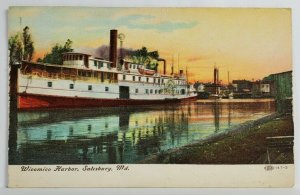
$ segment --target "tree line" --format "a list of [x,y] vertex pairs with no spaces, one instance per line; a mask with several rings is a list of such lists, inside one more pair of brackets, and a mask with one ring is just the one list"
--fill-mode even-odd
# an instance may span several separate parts
[[[14,64],[19,63],[23,60],[28,61],[32,61],[34,56],[35,50],[33,39],[30,30],[30,29],[27,25],[21,33],[16,34],[11,36],[8,41],[9,59],[9,66]],[[159,55],[158,51],[150,51],[144,46],[140,49],[135,50],[123,48],[122,51],[124,58],[128,59],[134,63],[146,65],[146,68],[156,70],[158,65]],[[47,63],[54,64],[63,64],[63,53],[75,51],[72,47],[73,42],[68,38],[64,45],[57,43],[51,48],[51,53],[46,53],[43,58],[38,58],[37,62]],[[102,46],[95,51],[102,55],[106,54],[110,48],[107,46]],[[100,56],[107,60],[108,60],[108,56],[104,56]]]
[[26,26],[23,30],[22,34],[20,34],[18,33],[10,37],[8,41],[9,59],[9,63],[10,65],[14,64],[23,60],[31,61],[32,60],[35,49],[33,44],[32,37],[30,33],[30,30],[28,26]]
[[158,62],[159,58],[159,54],[158,51],[147,51],[149,50],[145,47],[141,47],[143,48],[134,51],[131,56],[127,56],[135,63],[140,64],[145,64],[147,69],[157,70]]
[[[31,29],[27,26],[23,29],[22,33],[18,33],[14,35],[11,36],[8,41],[9,61],[9,65],[13,65],[14,64],[19,63],[23,60],[28,61],[32,61],[33,59],[34,54],[35,50],[34,44],[30,30]],[[50,53],[46,53],[43,58],[39,58],[38,57],[37,62],[39,62],[54,64],[63,64],[63,53],[68,52],[72,52],[73,50],[72,46],[72,42],[69,38],[65,43],[64,45],[57,43],[52,48]]]
[[68,52],[72,52],[73,50],[72,45],[72,41],[69,39],[67,39],[67,40],[63,46],[62,45],[58,43],[53,47],[52,48],[50,53],[45,54],[44,58],[39,58],[38,57],[37,62],[39,62],[54,64],[58,64],[62,65],[63,63],[63,53]]

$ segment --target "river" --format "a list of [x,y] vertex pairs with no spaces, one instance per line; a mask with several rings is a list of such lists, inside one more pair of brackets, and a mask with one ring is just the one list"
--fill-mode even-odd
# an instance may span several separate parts
[[237,101],[211,102],[203,101],[178,104],[149,106],[135,108],[131,107],[115,108],[87,109],[56,110],[40,111],[26,111],[18,112],[18,118],[17,129],[14,136],[10,136],[10,142],[14,147],[10,153],[9,164],[104,164],[127,163],[136,163],[152,155],[174,148],[179,147],[205,139],[217,133],[226,131],[244,122],[260,118],[275,112],[274,101],[252,101]]

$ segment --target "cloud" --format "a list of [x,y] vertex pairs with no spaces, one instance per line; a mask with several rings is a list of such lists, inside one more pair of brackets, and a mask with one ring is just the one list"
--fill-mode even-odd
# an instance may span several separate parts
[[20,17],[35,17],[40,16],[38,15],[42,13],[42,10],[38,7],[33,7],[17,6],[11,6],[9,9],[9,14],[16,15]]
[[206,60],[210,58],[207,56],[194,56],[187,59],[188,62],[194,62],[204,60]]
[[156,30],[162,32],[171,32],[176,30],[185,29],[189,29],[194,27],[199,24],[198,23],[197,21],[185,22],[179,21],[175,21],[169,22],[171,21],[160,21],[159,18],[154,17],[156,16],[148,15],[141,15],[133,14],[135,15],[130,15],[120,18],[119,18],[114,22],[122,26],[126,26],[127,28],[134,29],[152,30]]
[[97,31],[102,30],[102,27],[96,26],[88,26],[83,29],[86,31]]

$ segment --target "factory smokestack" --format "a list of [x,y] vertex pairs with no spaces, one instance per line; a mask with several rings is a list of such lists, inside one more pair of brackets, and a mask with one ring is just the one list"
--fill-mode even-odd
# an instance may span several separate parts
[[112,67],[116,67],[117,65],[117,38],[118,34],[117,30],[113,30],[115,29],[111,30],[110,31],[110,46],[109,59],[112,63]]
[[219,75],[218,68],[214,67],[214,80],[215,94],[218,94],[218,85]]
[[218,84],[217,83],[217,69],[218,68],[214,67],[214,85]]

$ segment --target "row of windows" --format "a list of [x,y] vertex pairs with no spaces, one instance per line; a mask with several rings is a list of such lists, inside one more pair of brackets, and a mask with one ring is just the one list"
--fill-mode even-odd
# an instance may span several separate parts
[[[154,78],[153,79],[153,83],[160,83],[161,80],[161,83],[164,83],[165,80],[164,79]],[[141,77],[138,77],[136,80],[136,76],[132,76],[132,81],[134,81],[139,80],[137,81],[141,82]],[[149,82],[149,78],[147,76],[146,78],[146,82],[148,83]],[[178,84],[184,84],[184,82],[183,81],[179,82],[181,81],[178,81]],[[126,75],[123,75],[123,80],[126,80]],[[176,81],[175,82],[176,84]]]
[[[160,79],[158,79],[154,78],[153,81],[153,83],[157,83],[155,82],[160,83]],[[132,76],[132,81],[136,81],[136,76]],[[140,83],[141,81],[141,77],[138,77],[137,81],[138,80]],[[123,75],[123,80],[126,80],[126,75]],[[149,78],[147,76],[146,78],[146,82],[149,82]],[[164,79],[162,79],[162,84],[164,81]]]
[[[69,89],[74,89],[74,84],[70,83],[72,84],[69,84]],[[90,92],[93,88],[93,86],[92,85],[88,85],[88,89]],[[48,82],[48,87],[52,87],[52,85],[53,87],[52,82]],[[105,87],[105,91],[109,91],[109,87]]]
[[[150,91],[150,94],[154,94],[152,93],[157,94],[161,94],[162,92],[162,90],[156,90],[158,89],[154,90],[152,89],[148,90],[150,89],[145,89],[145,93],[148,94],[149,94]],[[139,89],[137,87],[135,90],[135,93],[139,93]]]
[[[148,94],[154,94],[152,93],[157,94],[161,94],[163,90],[162,89],[158,90],[157,89],[155,90],[152,89],[148,90],[150,89],[145,89],[145,93]],[[179,90],[175,90],[174,93],[179,94],[185,94],[185,90],[183,89]],[[139,93],[139,89],[137,87],[135,90],[135,93]]]
[[90,77],[100,78],[102,83],[103,82],[105,81],[103,80],[110,80],[112,79],[117,80],[117,74],[115,74],[107,72],[93,72],[95,73],[84,71],[78,71],[78,75],[83,77],[87,77],[92,78]]
[[129,68],[134,69],[136,69],[142,66],[143,65],[139,65],[131,64],[130,63]]
[[94,61],[94,66],[99,67],[97,68],[102,68],[103,66],[103,62],[99,61],[94,60],[96,61]]
[[145,92],[147,94],[149,94],[150,91],[150,94],[156,93],[154,94],[161,94],[162,92],[162,90],[157,90],[149,89],[151,90],[146,89]]
[[64,58],[65,61],[82,60],[83,59],[83,55],[65,55]]
[[268,88],[269,86],[269,84],[262,84],[262,88]]
[[[148,90],[150,89],[145,89],[145,93],[148,94],[160,94],[162,93],[162,89],[158,90],[156,89],[154,90],[152,89]],[[184,94],[185,92],[185,90],[180,91],[178,90],[174,92],[176,93],[180,94],[178,93]],[[69,89],[74,89],[74,84],[72,83],[70,84],[69,85]],[[88,89],[90,92],[93,88],[93,86],[92,85],[88,85]],[[52,87],[52,82],[48,82],[48,87]],[[139,89],[137,87],[135,90],[135,93],[139,93]],[[109,87],[105,87],[105,91],[107,92],[109,91]]]

